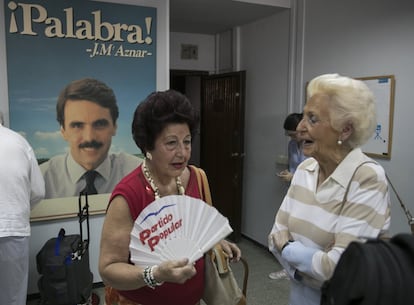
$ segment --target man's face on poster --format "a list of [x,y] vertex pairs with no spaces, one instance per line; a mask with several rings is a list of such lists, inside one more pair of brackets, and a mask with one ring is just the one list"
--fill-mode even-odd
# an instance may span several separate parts
[[107,155],[111,145],[112,138],[116,133],[117,126],[114,123],[111,116],[110,110],[101,106],[96,103],[85,100],[67,100],[64,111],[64,126],[61,126],[61,131],[63,138],[67,141],[70,146],[70,152],[75,161],[87,170],[95,169],[103,162]]

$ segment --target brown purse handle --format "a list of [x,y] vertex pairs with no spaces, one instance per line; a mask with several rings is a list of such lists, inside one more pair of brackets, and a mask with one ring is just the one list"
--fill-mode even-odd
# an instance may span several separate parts
[[[199,189],[202,196],[205,202],[212,206],[212,199],[209,185],[208,181],[207,176],[204,170],[193,165],[189,165],[194,171],[196,175]],[[229,263],[227,259],[223,260],[226,255],[222,249],[220,244],[217,244],[213,249],[209,251],[210,253],[210,259],[214,260],[215,256],[220,253],[219,257],[222,259],[221,264],[222,262],[223,273],[227,273],[229,270]],[[246,259],[241,256],[240,261],[242,262],[244,269],[243,286],[242,291],[244,296],[246,297],[247,291],[247,285],[249,273],[249,267]],[[244,304],[241,299],[240,304]]]
[[194,171],[196,175],[199,189],[201,194],[204,201],[210,205],[212,205],[212,199],[208,180],[206,174],[204,170],[193,165],[189,165]]

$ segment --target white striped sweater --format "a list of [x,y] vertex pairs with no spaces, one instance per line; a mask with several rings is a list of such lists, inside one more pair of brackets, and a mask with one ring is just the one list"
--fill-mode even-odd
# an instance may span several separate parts
[[[330,176],[317,189],[317,181],[319,166],[315,159],[310,158],[301,163],[294,176],[289,189],[276,216],[272,233],[288,230],[294,240],[300,241],[306,246],[319,249],[312,258],[312,272],[311,277],[321,282],[330,278],[338,261],[340,256],[351,241],[364,237],[374,238],[388,230],[390,223],[390,204],[388,186],[383,168],[357,148],[350,152]],[[346,201],[342,204],[347,186],[357,166],[370,159],[372,162],[364,164],[358,169],[352,180]]]

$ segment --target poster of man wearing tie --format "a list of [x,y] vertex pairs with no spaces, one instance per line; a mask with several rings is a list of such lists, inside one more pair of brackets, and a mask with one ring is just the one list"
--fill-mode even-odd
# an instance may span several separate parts
[[7,80],[10,128],[23,134],[31,144],[39,161],[46,183],[46,199],[76,197],[82,192],[108,195],[119,180],[139,165],[141,153],[132,140],[131,125],[134,110],[139,102],[156,89],[157,81],[156,71],[157,44],[157,8],[151,7],[96,1],[74,0],[30,0],[19,2],[3,0],[7,69]]

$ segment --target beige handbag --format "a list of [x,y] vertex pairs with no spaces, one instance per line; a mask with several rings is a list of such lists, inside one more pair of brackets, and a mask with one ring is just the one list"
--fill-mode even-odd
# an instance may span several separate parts
[[[208,305],[247,305],[246,296],[248,273],[248,266],[247,261],[243,258],[241,258],[244,268],[244,275],[243,290],[240,289],[229,264],[229,260],[226,253],[221,248],[220,244],[217,244],[214,248],[207,253],[205,257],[205,286],[202,300]],[[206,174],[202,169],[192,166],[196,173],[199,189],[205,202],[212,206],[212,202],[210,190]]]
[[229,265],[228,258],[219,245],[217,245],[205,256],[205,286],[202,300],[208,305],[246,305],[246,298],[239,286]]

